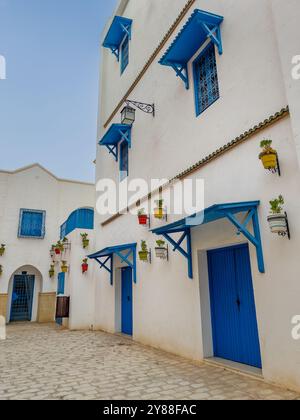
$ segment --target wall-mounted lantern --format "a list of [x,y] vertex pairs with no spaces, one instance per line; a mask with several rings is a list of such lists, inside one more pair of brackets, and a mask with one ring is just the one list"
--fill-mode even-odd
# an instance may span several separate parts
[[272,173],[278,173],[279,176],[281,176],[281,172],[280,167],[278,155],[277,151],[272,148],[272,140],[263,139],[265,140],[261,141],[260,147],[262,148],[262,152],[260,153],[259,158],[261,161],[265,169],[270,171]]
[[121,123],[124,124],[131,125],[134,123],[135,119],[135,109],[129,106],[125,106],[121,112]]
[[268,218],[268,222],[270,227],[271,232],[277,234],[282,237],[286,237],[287,236],[290,240],[290,233],[289,224],[288,220],[287,213],[283,211],[284,199],[281,195],[279,197],[271,201],[270,200],[271,210],[271,214]]

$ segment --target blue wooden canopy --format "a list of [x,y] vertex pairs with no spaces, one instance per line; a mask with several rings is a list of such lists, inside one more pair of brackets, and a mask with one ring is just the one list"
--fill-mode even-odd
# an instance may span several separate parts
[[112,154],[115,158],[118,162],[118,144],[123,141],[127,141],[129,148],[131,148],[131,132],[132,126],[125,124],[112,124],[109,129],[100,141],[99,144],[100,146],[104,146],[108,148],[110,154]]
[[[188,261],[188,273],[190,278],[193,278],[192,252],[191,239],[191,229],[195,227],[216,221],[225,218],[231,222],[238,230],[238,234],[242,234],[256,247],[258,267],[261,273],[265,272],[262,246],[259,223],[258,213],[259,201],[252,202],[247,202],[223,204],[214,205],[198,213],[180,220],[174,223],[152,230],[154,234],[163,236],[167,240],[174,246],[174,251],[178,250]],[[242,213],[248,213],[242,223],[237,219],[236,215]],[[177,242],[169,235],[177,233],[183,233]],[[253,226],[253,233],[249,230],[248,226],[251,221]],[[187,245],[186,250],[181,246],[186,238]]]
[[196,8],[193,13],[183,28],[167,51],[159,62],[160,64],[172,67],[175,71],[177,76],[183,80],[187,89],[189,89],[188,63],[209,37],[217,47],[220,55],[223,53],[222,40],[220,26],[224,19],[222,16],[210,13]]
[[120,46],[125,36],[131,37],[131,32],[132,20],[124,17],[119,16],[115,16],[103,43],[103,47],[111,50],[113,54],[117,57],[119,62],[119,56]]
[[88,256],[89,259],[94,259],[99,263],[100,267],[105,269],[110,273],[110,277],[111,285],[113,285],[113,258],[115,254],[120,258],[122,262],[126,263],[133,271],[133,275],[134,283],[138,282],[137,281],[136,256],[137,243],[133,243],[131,244],[119,245],[105,248],[100,251]]

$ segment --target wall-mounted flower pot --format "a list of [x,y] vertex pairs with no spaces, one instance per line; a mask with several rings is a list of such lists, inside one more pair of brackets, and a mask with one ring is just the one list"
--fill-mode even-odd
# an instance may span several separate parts
[[144,226],[148,224],[148,216],[146,215],[139,215],[138,217],[139,225],[143,225]]
[[82,272],[83,274],[87,272],[89,267],[90,266],[86,263],[83,263],[82,266]]
[[61,264],[61,272],[64,273],[68,273],[68,268],[69,268],[66,262],[63,262],[62,266]]
[[164,259],[164,260],[168,258],[168,249],[165,247],[156,247],[155,249],[155,253],[157,258]]
[[50,269],[49,272],[49,277],[52,278],[55,276],[55,270],[54,269]]
[[58,248],[55,249],[55,254],[58,255],[62,254],[61,253],[61,250]]
[[6,249],[6,245],[4,244],[2,244],[0,248],[0,256],[1,258],[4,254]]
[[139,253],[139,257],[140,261],[147,262],[148,262],[148,255],[149,255],[148,251],[140,251]]
[[270,228],[271,232],[277,234],[281,236],[286,236],[288,233],[288,227],[287,218],[286,214],[282,213],[280,214],[275,214],[271,215],[268,217],[268,221]]
[[0,277],[1,277],[3,273],[3,268],[1,264],[0,266]]
[[260,157],[260,158],[265,169],[273,171],[277,169],[277,154],[274,150],[274,153],[262,154]]
[[157,219],[162,220],[164,217],[164,210],[165,209],[161,208],[158,207],[154,209],[154,217]]

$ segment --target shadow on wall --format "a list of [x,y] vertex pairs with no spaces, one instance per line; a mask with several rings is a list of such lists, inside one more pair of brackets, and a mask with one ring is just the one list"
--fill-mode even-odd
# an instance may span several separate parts
[[8,323],[12,321],[27,321],[36,322],[38,317],[38,309],[39,295],[42,291],[42,286],[43,278],[41,272],[33,266],[29,265],[24,265],[17,269],[11,276],[9,281],[8,292],[7,310],[6,317]]

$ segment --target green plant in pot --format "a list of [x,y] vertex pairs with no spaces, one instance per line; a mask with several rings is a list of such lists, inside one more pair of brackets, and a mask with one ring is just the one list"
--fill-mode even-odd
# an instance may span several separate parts
[[284,199],[282,195],[279,196],[279,197],[275,199],[270,201],[270,216],[268,217],[268,221],[270,228],[271,232],[274,233],[278,234],[280,236],[286,236],[288,232],[287,223],[287,217],[285,212],[284,211],[283,207],[285,203]]
[[167,259],[167,256],[168,250],[166,246],[166,242],[163,240],[158,240],[156,241],[157,247],[155,249],[156,258],[157,257],[161,259]]
[[5,252],[6,248],[6,245],[5,244],[1,244],[0,251],[0,256],[3,256]]
[[4,266],[0,265],[0,276],[2,276],[3,272],[3,267]]
[[154,217],[157,219],[163,219],[164,217],[164,210],[163,206],[164,204],[164,200],[162,199],[160,199],[155,201],[156,207],[154,210]]
[[61,270],[62,273],[66,273],[68,272],[68,268],[67,261],[62,261]]
[[49,272],[49,277],[52,278],[55,276],[55,266],[53,263],[50,267]]
[[147,262],[148,262],[148,257],[149,253],[148,248],[146,241],[141,241],[141,251],[139,253],[139,257],[140,261]]
[[138,211],[138,216],[139,224],[142,225],[147,225],[148,220],[148,216],[146,215],[145,210],[144,208],[143,208]]
[[82,240],[82,245],[84,249],[88,248],[89,246],[90,239],[89,241],[88,236],[88,234],[87,233],[83,233],[81,234]]

